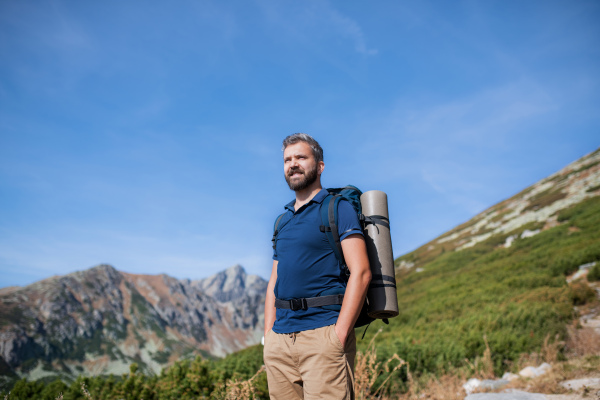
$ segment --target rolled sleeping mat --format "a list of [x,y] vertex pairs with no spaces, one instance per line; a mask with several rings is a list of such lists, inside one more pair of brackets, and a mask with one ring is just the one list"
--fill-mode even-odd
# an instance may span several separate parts
[[383,191],[373,190],[365,192],[361,196],[362,213],[365,217],[365,238],[372,276],[371,282],[367,294],[369,308],[368,315],[373,318],[381,319],[394,317],[399,315],[396,287],[395,273],[388,212],[387,195]]

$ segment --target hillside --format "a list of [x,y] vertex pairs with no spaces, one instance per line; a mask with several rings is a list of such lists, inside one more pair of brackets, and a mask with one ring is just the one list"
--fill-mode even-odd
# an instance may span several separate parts
[[121,272],[108,265],[101,265],[91,269],[62,276],[53,277],[22,288],[14,287],[0,289],[0,373],[5,380],[22,377],[51,379],[56,376],[73,378],[79,375],[121,374],[129,371],[130,363],[135,362],[143,373],[156,373],[182,357],[193,357],[199,354],[209,357],[221,356],[257,343],[262,335],[265,281],[257,276],[248,276],[241,266],[235,266],[205,279],[196,281],[179,280],[167,275],[137,275]]
[[378,351],[384,357],[395,353],[409,362],[413,371],[421,373],[441,373],[452,368],[464,367],[485,353],[487,338],[497,374],[511,368],[525,352],[539,351],[545,338],[565,339],[567,327],[578,316],[575,307],[595,297],[585,283],[575,282],[569,286],[566,278],[582,267],[582,273],[577,274],[585,281],[585,271],[600,261],[600,148],[508,199],[497,204],[414,251],[396,259],[400,317],[391,320],[376,339]]
[[506,200],[500,202],[477,215],[468,221],[452,229],[410,253],[396,259],[396,265],[402,269],[419,268],[446,252],[466,249],[492,238],[497,242],[503,240],[504,246],[508,248],[514,239],[533,236],[542,231],[547,230],[558,225],[558,212],[587,199],[600,195],[600,148]]

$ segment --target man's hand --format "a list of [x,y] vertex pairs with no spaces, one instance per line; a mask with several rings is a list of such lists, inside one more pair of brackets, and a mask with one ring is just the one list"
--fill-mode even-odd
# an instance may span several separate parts
[[348,332],[346,330],[342,330],[336,323],[335,327],[335,331],[341,344],[342,344],[342,348],[345,348],[346,342],[348,336]]

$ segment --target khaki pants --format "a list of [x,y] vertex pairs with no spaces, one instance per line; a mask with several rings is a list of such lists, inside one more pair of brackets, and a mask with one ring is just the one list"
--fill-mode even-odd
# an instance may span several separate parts
[[349,335],[344,349],[334,329],[335,324],[321,328],[289,334],[277,334],[271,330],[265,335],[264,357],[271,400],[290,400],[301,399],[310,400],[317,399],[354,400],[354,379],[353,372],[356,349],[356,340],[353,329]]

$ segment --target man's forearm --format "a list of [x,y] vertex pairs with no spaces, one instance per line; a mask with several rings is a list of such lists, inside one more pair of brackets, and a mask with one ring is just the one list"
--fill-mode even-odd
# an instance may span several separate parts
[[268,289],[265,301],[265,306],[264,331],[265,335],[273,326],[276,319],[275,297],[273,291]]
[[336,325],[338,329],[338,334],[343,344],[345,344],[345,339],[353,328],[362,308],[366,294],[371,278],[370,270],[362,270],[351,274],[348,281],[341,310]]
[[341,242],[345,258],[350,272],[350,276],[347,285],[341,310],[336,325],[336,332],[342,344],[345,345],[347,336],[353,328],[362,308],[366,294],[371,278],[371,274],[365,241],[363,237],[359,235],[350,235]]
[[278,261],[274,260],[271,273],[267,288],[265,301],[264,320],[265,323],[264,330],[265,335],[273,326],[276,319],[275,297],[274,290],[277,279],[277,269]]

